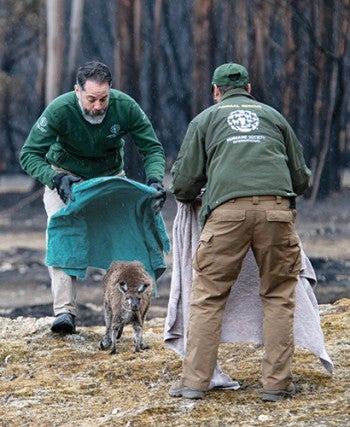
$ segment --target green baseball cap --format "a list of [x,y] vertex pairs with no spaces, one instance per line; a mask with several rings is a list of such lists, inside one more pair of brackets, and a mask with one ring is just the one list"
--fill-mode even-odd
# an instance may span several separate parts
[[223,86],[244,87],[248,85],[249,81],[249,75],[247,69],[243,66],[239,64],[233,63],[225,63],[215,69],[212,80],[212,84],[216,84],[218,86]]

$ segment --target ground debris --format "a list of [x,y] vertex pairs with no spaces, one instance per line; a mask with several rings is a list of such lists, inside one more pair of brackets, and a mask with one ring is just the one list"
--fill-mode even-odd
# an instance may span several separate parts
[[78,327],[78,334],[65,336],[53,334],[50,330],[51,317],[37,318],[21,317],[16,319],[0,318],[0,403],[2,410],[1,426],[31,426],[34,419],[36,425],[83,426],[200,426],[259,426],[263,425],[304,426],[347,426],[349,418],[350,363],[348,356],[350,349],[350,299],[342,299],[335,303],[320,306],[321,320],[325,335],[326,347],[335,364],[335,374],[329,375],[311,352],[297,348],[293,367],[294,379],[302,388],[301,393],[291,399],[276,403],[263,403],[260,399],[260,362],[263,348],[247,343],[223,344],[220,348],[219,356],[222,369],[245,386],[240,391],[209,391],[202,402],[172,398],[166,393],[172,382],[179,377],[182,362],[177,355],[163,344],[164,318],[155,318],[145,322],[145,338],[150,345],[150,349],[137,354],[132,351],[132,328],[127,327],[118,347],[118,353],[113,356],[99,349],[99,342],[104,332],[104,326]]

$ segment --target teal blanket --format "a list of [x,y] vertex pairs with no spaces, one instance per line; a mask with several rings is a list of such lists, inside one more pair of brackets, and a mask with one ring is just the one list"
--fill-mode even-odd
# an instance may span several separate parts
[[170,252],[170,242],[163,219],[161,214],[155,214],[152,208],[154,201],[151,197],[156,191],[150,187],[126,178],[114,177],[105,177],[88,180],[73,186],[74,201],[70,201],[66,206],[52,216],[49,222],[47,233],[46,265],[60,268],[70,275],[85,279],[88,267],[107,269],[114,260],[123,261],[130,261],[137,260],[143,263],[147,271],[156,279],[164,272],[166,265],[163,254]]

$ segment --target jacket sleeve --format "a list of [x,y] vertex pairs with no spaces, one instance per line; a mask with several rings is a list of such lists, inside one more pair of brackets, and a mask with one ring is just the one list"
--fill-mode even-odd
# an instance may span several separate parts
[[201,190],[205,185],[207,180],[206,173],[206,161],[205,140],[205,136],[200,129],[196,121],[192,121],[189,126],[185,136],[177,158],[173,165],[171,170],[172,178],[172,190],[177,200],[183,202],[191,202],[198,196]]
[[164,179],[165,167],[165,155],[163,147],[156,135],[152,125],[147,116],[136,102],[133,101],[130,112],[131,117],[130,134],[142,158],[145,170],[146,178],[146,182],[151,178],[155,178],[161,181]]
[[34,125],[31,130],[20,152],[20,164],[24,171],[25,171],[34,178],[52,189],[53,187],[52,178],[57,174],[45,160],[46,155],[51,145],[56,141],[57,133],[52,124],[53,120],[48,109],[46,109]]
[[306,165],[304,160],[302,147],[294,132],[289,124],[286,121],[283,131],[285,139],[288,159],[288,165],[290,172],[293,187],[293,191],[298,195],[301,195],[305,192],[309,185],[311,176],[311,171]]

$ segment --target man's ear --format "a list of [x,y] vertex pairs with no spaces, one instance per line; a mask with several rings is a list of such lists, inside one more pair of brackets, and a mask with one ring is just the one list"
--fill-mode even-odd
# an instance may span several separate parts
[[249,82],[247,85],[247,90],[250,95],[251,92],[251,85]]
[[79,89],[77,84],[74,85],[74,90],[76,94],[77,98],[79,95]]
[[220,101],[222,96],[217,85],[215,84],[213,84],[212,88],[213,98],[215,103],[221,102]]

